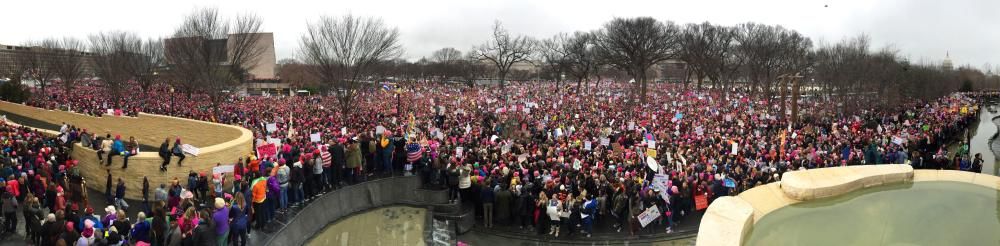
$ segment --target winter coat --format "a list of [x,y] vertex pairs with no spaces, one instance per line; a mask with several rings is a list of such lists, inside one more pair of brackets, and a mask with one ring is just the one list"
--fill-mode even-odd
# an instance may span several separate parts
[[512,194],[508,189],[503,189],[497,192],[496,191],[495,212],[495,216],[498,221],[503,221],[507,220],[510,216],[511,208],[511,204],[513,200]]
[[362,159],[361,158],[361,152],[358,144],[350,144],[346,152],[346,160],[347,168],[351,168],[351,169],[359,167],[361,164]]

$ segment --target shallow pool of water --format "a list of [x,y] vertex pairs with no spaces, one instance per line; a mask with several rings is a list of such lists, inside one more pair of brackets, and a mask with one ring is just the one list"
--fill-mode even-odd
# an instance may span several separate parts
[[895,184],[864,189],[833,198],[804,202],[779,209],[762,217],[755,225],[745,244],[774,246],[793,245],[1000,245],[1000,212],[998,208],[998,191],[971,184],[944,181]]
[[345,246],[360,245],[424,245],[424,230],[426,209],[401,206],[394,206],[375,209],[346,218],[329,225],[306,244],[312,246],[331,245],[341,245]]

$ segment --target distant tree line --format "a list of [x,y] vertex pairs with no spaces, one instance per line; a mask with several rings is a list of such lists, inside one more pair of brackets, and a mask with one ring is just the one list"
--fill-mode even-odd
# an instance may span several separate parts
[[[823,97],[841,102],[842,109],[853,110],[874,106],[891,107],[912,98],[931,99],[959,90],[1000,89],[1000,79],[987,63],[984,71],[968,65],[947,71],[938,64],[913,62],[891,47],[873,48],[869,37],[863,34],[836,42],[815,44],[810,38],[783,26],[752,23],[721,25],[706,22],[681,25],[648,17],[614,18],[596,30],[562,33],[543,39],[512,33],[499,20],[494,24],[488,41],[464,51],[447,46],[413,62],[400,58],[404,52],[398,30],[379,18],[346,15],[337,17],[325,16],[307,24],[308,31],[302,35],[296,57],[278,61],[277,75],[295,88],[308,88],[337,97],[343,111],[349,114],[351,102],[360,91],[373,88],[381,81],[394,81],[404,85],[412,83],[455,83],[459,86],[474,86],[477,80],[489,79],[504,87],[508,80],[554,82],[557,92],[587,93],[584,89],[609,78],[621,83],[634,80],[630,103],[645,103],[649,84],[654,83],[660,66],[668,61],[683,64],[683,85],[698,90],[705,88],[729,89],[775,97],[791,85],[781,83],[781,76],[801,75],[798,85],[804,94]],[[204,94],[215,104],[223,102],[230,92],[247,80],[262,50],[258,43],[263,21],[260,17],[250,14],[239,15],[234,18],[223,18],[214,8],[196,10],[184,18],[170,38],[143,38],[132,32],[106,31],[90,35],[86,42],[66,37],[25,42],[23,46],[34,47],[33,52],[14,52],[12,61],[0,67],[0,74],[16,82],[31,80],[42,90],[54,83],[67,92],[84,79],[97,78],[105,84],[117,105],[130,84],[139,85],[140,93],[148,93],[153,84],[162,83],[188,95]],[[15,98],[9,91],[20,86],[5,86],[4,98]],[[228,43],[221,49],[210,40],[227,39]]]

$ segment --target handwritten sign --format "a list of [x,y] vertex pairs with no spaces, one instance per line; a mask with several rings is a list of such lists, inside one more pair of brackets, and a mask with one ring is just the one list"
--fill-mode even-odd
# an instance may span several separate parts
[[592,142],[590,141],[585,141],[584,144],[584,149],[589,151],[592,150]]
[[266,131],[269,132],[273,132],[277,130],[277,126],[276,123],[270,123],[266,124]]
[[313,133],[311,134],[310,135],[310,141],[313,142],[320,142],[321,140],[321,133]]
[[658,206],[652,206],[648,208],[643,212],[636,217],[639,221],[642,227],[645,227],[660,216],[660,213],[657,207]]
[[457,147],[456,150],[456,157],[461,158],[463,156],[464,148],[465,147]]
[[705,195],[697,195],[696,194],[695,199],[696,210],[703,210],[707,208],[708,207],[708,203],[707,196]]
[[275,145],[276,144],[271,143],[263,145],[257,147],[257,152],[258,158],[272,157],[277,155],[277,149]]

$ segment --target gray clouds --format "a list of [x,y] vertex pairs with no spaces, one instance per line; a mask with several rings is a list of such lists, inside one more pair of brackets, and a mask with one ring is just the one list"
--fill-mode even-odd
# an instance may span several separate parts
[[5,25],[0,32],[0,44],[18,44],[24,41],[63,36],[83,37],[104,30],[136,31],[143,36],[169,36],[184,15],[197,7],[211,6],[218,7],[223,15],[231,15],[251,11],[264,18],[264,30],[275,33],[276,51],[279,59],[294,56],[307,21],[314,21],[321,15],[338,15],[346,13],[384,18],[387,23],[400,28],[406,58],[413,60],[428,56],[435,50],[445,47],[453,47],[464,52],[488,39],[493,21],[499,18],[512,33],[548,38],[559,32],[587,31],[595,29],[614,17],[651,16],[661,20],[671,20],[680,24],[707,21],[728,25],[751,21],[769,24],[779,24],[798,31],[812,38],[814,42],[836,42],[843,38],[865,33],[871,36],[875,48],[891,45],[913,61],[939,62],[948,50],[956,64],[969,64],[978,67],[987,62],[997,63],[994,57],[999,53],[1000,33],[990,32],[1000,20],[1000,1],[984,0],[960,0],[944,1],[922,0],[755,0],[647,1],[625,0],[581,1],[476,0],[472,1],[347,1],[253,0],[241,1],[219,0],[208,1],[186,0],[159,2],[112,0],[94,2],[63,0],[36,0],[5,2]]

